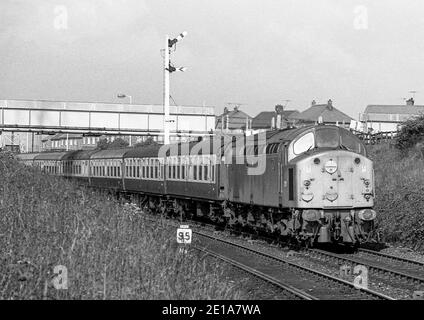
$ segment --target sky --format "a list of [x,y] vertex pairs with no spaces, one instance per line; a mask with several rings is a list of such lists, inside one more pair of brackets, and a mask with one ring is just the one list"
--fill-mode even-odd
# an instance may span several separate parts
[[218,115],[228,103],[240,103],[243,110],[253,117],[261,111],[271,111],[277,103],[287,105],[287,109],[305,110],[313,100],[324,104],[331,98],[335,107],[355,118],[370,104],[403,104],[411,95],[409,91],[416,90],[416,104],[424,104],[424,2],[420,0],[306,0],[166,0],[0,0],[0,99],[13,99],[109,102],[124,102],[115,97],[119,93],[131,95],[135,104],[163,104],[163,64],[160,50],[164,47],[166,33],[173,37],[184,31],[189,32],[170,57],[174,65],[188,67],[187,72],[171,73],[171,95],[178,105],[214,105]]

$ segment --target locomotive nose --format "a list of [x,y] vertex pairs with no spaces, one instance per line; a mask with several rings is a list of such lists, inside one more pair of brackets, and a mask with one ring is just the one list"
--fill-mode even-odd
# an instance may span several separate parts
[[368,207],[373,205],[373,187],[372,164],[370,160],[360,155],[351,152],[338,150],[324,152],[305,159],[298,163],[298,171],[300,179],[299,183],[300,203],[302,207],[328,208],[335,207],[351,208],[360,207]]

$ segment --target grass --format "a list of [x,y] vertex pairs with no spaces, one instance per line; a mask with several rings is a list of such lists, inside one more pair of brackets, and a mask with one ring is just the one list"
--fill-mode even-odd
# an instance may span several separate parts
[[[178,252],[174,232],[161,228],[160,224],[145,223],[138,208],[131,205],[124,205],[111,198],[95,192],[78,188],[72,183],[59,178],[42,174],[38,169],[23,166],[6,153],[0,153],[0,245],[0,299],[242,299],[242,293],[236,285],[226,279],[227,267],[219,263],[207,263],[198,256],[193,254],[183,255]],[[53,268],[60,264],[67,268],[69,281],[67,290],[57,290],[52,286]]]
[[400,151],[390,144],[382,144],[380,145],[373,145],[368,148],[370,158],[374,161],[374,165],[376,190],[376,210],[378,214],[379,227],[383,236],[383,240],[395,243],[403,244],[418,250],[424,250],[424,160],[419,152],[413,148],[406,151]]

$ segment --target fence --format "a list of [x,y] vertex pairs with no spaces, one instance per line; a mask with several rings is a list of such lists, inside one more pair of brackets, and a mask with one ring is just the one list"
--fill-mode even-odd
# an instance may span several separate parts
[[362,140],[366,144],[375,144],[392,141],[395,136],[397,135],[398,131],[381,132],[373,133],[367,133],[361,132],[354,130],[352,130],[353,133],[358,136],[358,138]]

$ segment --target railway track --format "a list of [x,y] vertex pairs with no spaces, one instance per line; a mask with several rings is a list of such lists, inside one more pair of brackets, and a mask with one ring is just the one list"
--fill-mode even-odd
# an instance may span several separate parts
[[[337,300],[343,299],[350,300],[394,300],[393,298],[373,290],[362,288],[356,288],[353,283],[331,275],[309,268],[274,255],[256,250],[227,239],[199,231],[193,229],[193,233],[200,243],[195,243],[193,246],[198,249],[226,262],[248,274],[279,288],[286,296],[290,296],[294,299],[301,299],[314,300],[312,299]],[[178,223],[174,220],[165,220],[168,227],[179,227]],[[147,220],[157,222],[157,218],[147,218]],[[204,230],[210,233],[212,229],[206,226]]]
[[[419,289],[424,289],[424,263],[412,260],[367,249],[359,248],[357,254],[336,254],[326,251],[315,249],[308,249],[307,252],[313,253],[318,257],[324,257],[328,260],[335,261],[340,264],[346,264],[351,266],[358,265],[363,265],[367,267],[369,272],[373,275],[375,275],[388,281],[391,286],[398,284],[408,287],[410,289],[414,286],[422,287]],[[211,230],[212,226],[208,224],[200,227],[206,230]],[[194,223],[199,226],[198,222],[190,220],[190,223]],[[247,235],[247,233],[240,232],[241,235]],[[228,231],[237,231],[230,228]],[[270,240],[269,238],[263,239]]]
[[407,265],[412,268],[417,269],[421,269],[424,273],[424,263],[417,261],[389,254],[383,253],[376,251],[367,249],[359,248],[358,252],[363,256],[374,257],[385,260],[390,263],[402,263]]
[[283,283],[277,279],[255,269],[245,265],[237,261],[207,249],[207,248],[196,246],[194,246],[195,249],[224,262],[235,268],[242,271],[248,275],[256,278],[264,282],[269,285],[276,287],[282,294],[286,298],[292,300],[318,300],[317,298],[303,291],[289,285]]
[[373,300],[394,300],[391,297],[366,288],[356,288],[353,283],[344,280],[295,263],[282,258],[247,247],[220,237],[213,236],[199,231],[192,231],[196,235],[201,244],[197,244],[214,253],[231,259],[248,268],[253,269],[291,287],[296,288],[318,299],[322,299]]
[[390,282],[391,286],[399,285],[402,286],[424,286],[424,267],[423,265],[410,260],[367,250],[367,251],[360,250],[358,254],[337,254],[317,249],[308,249],[307,251],[312,257],[323,260],[326,262],[333,261],[341,265],[347,265],[351,266],[356,265],[362,265],[367,267],[369,274]]

